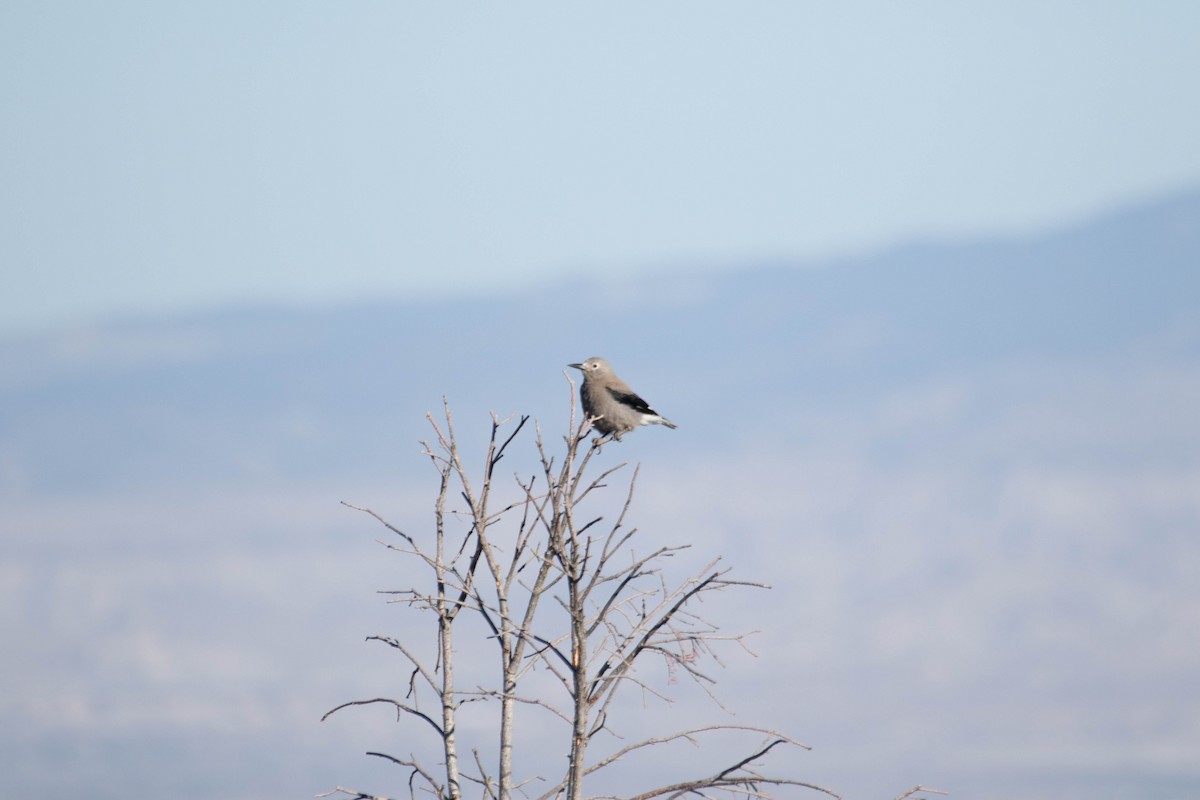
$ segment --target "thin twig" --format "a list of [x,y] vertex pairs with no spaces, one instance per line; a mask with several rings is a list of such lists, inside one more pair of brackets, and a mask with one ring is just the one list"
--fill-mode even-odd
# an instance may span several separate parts
[[921,785],[918,785],[904,793],[896,798],[896,800],[904,800],[919,792],[928,792],[932,794],[943,795],[948,795],[949,792],[929,788]]

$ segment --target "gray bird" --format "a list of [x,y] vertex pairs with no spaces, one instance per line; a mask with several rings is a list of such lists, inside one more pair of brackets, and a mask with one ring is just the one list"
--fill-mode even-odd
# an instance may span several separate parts
[[580,392],[584,413],[590,417],[598,417],[594,422],[594,427],[602,433],[619,440],[623,434],[643,425],[660,424],[675,430],[676,425],[658,414],[622,380],[615,375],[609,362],[599,357],[592,357],[581,363],[567,365],[582,371],[584,377]]

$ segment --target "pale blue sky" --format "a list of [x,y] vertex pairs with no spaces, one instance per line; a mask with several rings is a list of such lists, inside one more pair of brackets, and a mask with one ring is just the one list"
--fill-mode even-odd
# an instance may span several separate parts
[[0,257],[6,290],[0,294],[0,333],[40,330],[129,313],[168,313],[234,302],[327,302],[514,288],[603,268],[630,272],[861,252],[916,238],[1025,233],[1200,182],[1200,3],[755,2],[421,4],[288,2],[5,3],[0,9]]

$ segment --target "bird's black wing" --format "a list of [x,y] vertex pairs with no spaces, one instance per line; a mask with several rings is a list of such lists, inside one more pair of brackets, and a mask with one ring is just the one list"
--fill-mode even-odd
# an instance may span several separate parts
[[648,404],[646,401],[636,394],[631,392],[620,392],[608,387],[607,390],[611,397],[619,403],[631,409],[641,413],[655,416],[659,415]]

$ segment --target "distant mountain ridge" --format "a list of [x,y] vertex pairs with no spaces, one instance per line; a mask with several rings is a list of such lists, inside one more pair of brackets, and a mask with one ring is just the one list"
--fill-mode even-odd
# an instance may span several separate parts
[[[7,370],[0,383],[5,465],[0,493],[110,486],[113,481],[242,480],[255,468],[276,475],[312,475],[359,466],[369,472],[382,466],[365,444],[391,431],[419,431],[424,414],[447,395],[464,414],[483,415],[490,409],[552,416],[563,412],[562,364],[592,355],[606,355],[662,407],[714,422],[709,435],[737,439],[739,429],[768,425],[791,406],[840,402],[848,394],[870,393],[891,382],[1001,359],[1097,356],[1152,341],[1181,357],[1192,357],[1200,346],[1200,191],[1125,210],[1025,240],[912,245],[866,257],[801,268],[776,265],[693,277],[683,274],[653,277],[634,286],[575,283],[507,297],[411,303],[380,303],[321,311],[266,309],[109,325],[0,344]],[[736,425],[714,423],[733,415]],[[177,470],[162,471],[163,457]]]

